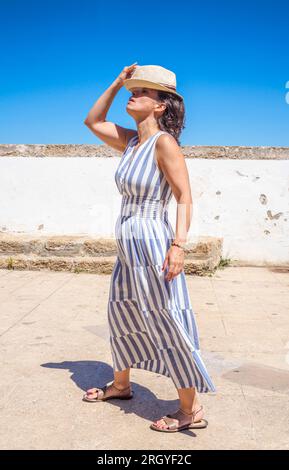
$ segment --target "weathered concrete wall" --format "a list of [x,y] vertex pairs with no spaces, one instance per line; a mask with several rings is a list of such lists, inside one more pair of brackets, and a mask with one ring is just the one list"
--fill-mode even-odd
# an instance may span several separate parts
[[[181,148],[185,156],[190,177],[193,199],[193,216],[188,239],[194,241],[200,236],[210,236],[223,237],[223,257],[259,264],[289,262],[289,148],[247,147],[218,147],[186,146]],[[9,232],[46,234],[86,234],[98,237],[114,237],[114,226],[119,210],[121,198],[115,184],[114,175],[121,154],[105,145],[12,145],[0,145],[0,232]],[[170,207],[169,215],[171,223],[175,225],[176,204],[173,198]]]

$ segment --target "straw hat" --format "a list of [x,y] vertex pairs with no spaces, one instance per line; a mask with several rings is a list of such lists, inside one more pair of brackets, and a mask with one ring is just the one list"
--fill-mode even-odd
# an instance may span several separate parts
[[130,78],[125,80],[123,83],[126,89],[129,90],[134,87],[141,87],[150,88],[175,94],[182,99],[184,98],[180,94],[176,92],[176,77],[175,73],[161,66],[155,65],[142,65],[144,66],[137,65],[134,70]]

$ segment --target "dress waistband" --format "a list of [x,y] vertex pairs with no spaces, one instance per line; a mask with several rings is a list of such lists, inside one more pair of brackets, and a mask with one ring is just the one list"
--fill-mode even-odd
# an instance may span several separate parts
[[163,200],[149,199],[144,197],[138,196],[131,196],[123,195],[122,199],[121,208],[121,216],[135,216],[153,218],[161,218],[168,219],[168,208],[167,201]]

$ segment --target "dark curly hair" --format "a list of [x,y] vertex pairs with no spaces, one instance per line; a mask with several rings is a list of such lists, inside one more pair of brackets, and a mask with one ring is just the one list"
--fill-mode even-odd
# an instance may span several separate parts
[[172,135],[176,140],[179,146],[180,144],[179,138],[182,131],[185,127],[185,108],[183,99],[173,93],[165,92],[158,90],[158,96],[161,102],[166,103],[166,108],[164,112],[157,120],[159,126],[161,130],[165,131]]

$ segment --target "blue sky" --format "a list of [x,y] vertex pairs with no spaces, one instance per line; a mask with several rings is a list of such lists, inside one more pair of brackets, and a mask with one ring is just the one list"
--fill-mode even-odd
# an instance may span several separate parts
[[[186,115],[186,126],[180,138],[181,145],[198,145],[289,146],[289,105],[286,101],[286,94],[289,90],[289,1],[285,0],[177,1],[114,1],[62,0],[38,1],[0,0],[1,14],[0,143],[53,144],[103,144],[82,122],[95,101],[113,81],[125,66],[137,61],[139,65],[157,64],[174,71],[177,77],[177,89],[185,97]],[[123,87],[115,97],[106,119],[126,127],[135,128],[135,122],[124,110],[130,93]]]

